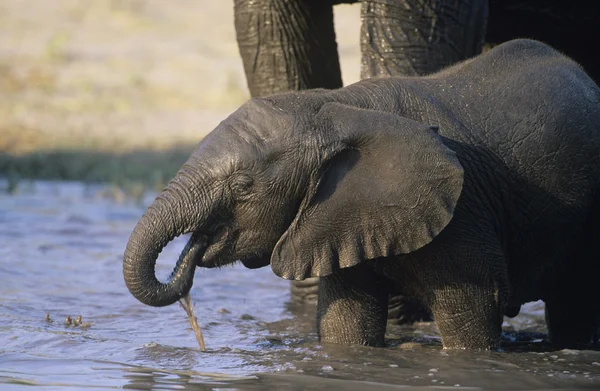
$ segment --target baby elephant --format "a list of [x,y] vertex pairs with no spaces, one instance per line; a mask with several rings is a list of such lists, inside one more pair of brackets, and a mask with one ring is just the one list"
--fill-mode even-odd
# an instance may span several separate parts
[[[323,342],[383,345],[389,293],[398,291],[418,299],[431,308],[445,348],[495,349],[499,342],[503,315],[515,316],[523,303],[540,299],[546,302],[546,317],[551,341],[565,347],[594,342],[600,319],[600,90],[576,63],[540,42],[517,39],[501,45],[483,55],[429,76],[370,79],[336,90],[312,90],[252,99],[234,112],[200,142],[196,150],[139,221],[124,254],[124,278],[131,293],[143,303],[159,307],[172,304],[190,291],[196,266],[212,268],[240,261],[250,269],[270,265],[274,273],[283,278],[299,280],[319,275],[318,330]],[[172,238],[185,233],[193,233],[168,282],[160,283],[153,271],[159,252]]]

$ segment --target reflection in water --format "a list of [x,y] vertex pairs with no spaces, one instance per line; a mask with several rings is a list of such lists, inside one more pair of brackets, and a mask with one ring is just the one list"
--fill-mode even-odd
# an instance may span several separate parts
[[[594,351],[554,350],[544,342],[543,304],[534,303],[524,307],[521,315],[505,324],[505,353],[443,351],[435,325],[431,323],[389,328],[390,348],[375,348],[318,344],[314,326],[314,308],[296,307],[289,303],[288,283],[274,276],[269,269],[247,270],[240,266],[215,270],[199,270],[191,294],[209,351],[200,353],[184,312],[177,306],[153,308],[142,305],[130,295],[124,285],[121,270],[122,254],[131,231],[145,208],[132,202],[119,203],[101,196],[101,188],[74,183],[52,183],[36,182],[15,196],[0,193],[0,389],[5,390],[31,385],[59,389],[122,388],[143,390],[164,389],[211,390],[215,389],[298,390],[366,389],[383,390],[411,387],[511,389],[600,388],[600,353]],[[166,278],[187,238],[181,236],[163,251],[156,267],[159,278]],[[66,316],[75,319],[80,314],[90,327],[76,327],[63,324]],[[52,322],[43,319],[49,312]]]

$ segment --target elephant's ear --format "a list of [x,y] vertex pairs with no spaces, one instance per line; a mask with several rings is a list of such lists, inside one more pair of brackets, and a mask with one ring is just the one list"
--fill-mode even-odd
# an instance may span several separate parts
[[315,170],[313,181],[295,219],[276,245],[271,258],[272,269],[279,276],[288,279],[302,279],[312,276],[325,276],[340,268],[353,266],[364,260],[412,252],[426,245],[436,237],[451,220],[463,183],[463,169],[454,152],[445,146],[434,128],[392,114],[355,108],[335,103],[326,103],[317,115],[318,126],[325,127],[319,147],[321,166]]

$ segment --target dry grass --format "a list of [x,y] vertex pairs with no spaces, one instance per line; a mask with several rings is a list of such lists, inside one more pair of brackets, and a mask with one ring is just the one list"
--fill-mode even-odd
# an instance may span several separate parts
[[[128,175],[138,178],[168,177],[174,173],[174,168],[201,138],[249,97],[233,29],[233,0],[181,0],[169,2],[161,0],[0,0],[0,176],[13,175],[28,177],[91,180],[112,180]],[[357,81],[359,69],[358,44],[358,6],[337,6],[336,11],[342,67],[346,82]],[[145,163],[136,168],[140,159]],[[137,171],[146,169],[144,176]]]

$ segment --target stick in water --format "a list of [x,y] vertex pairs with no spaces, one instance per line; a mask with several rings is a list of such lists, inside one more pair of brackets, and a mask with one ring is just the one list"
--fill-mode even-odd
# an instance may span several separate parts
[[203,334],[198,324],[196,316],[194,315],[193,308],[189,293],[182,297],[179,301],[180,305],[185,311],[188,316],[189,323],[194,332],[201,351],[203,352],[206,351],[205,343],[204,341]]

